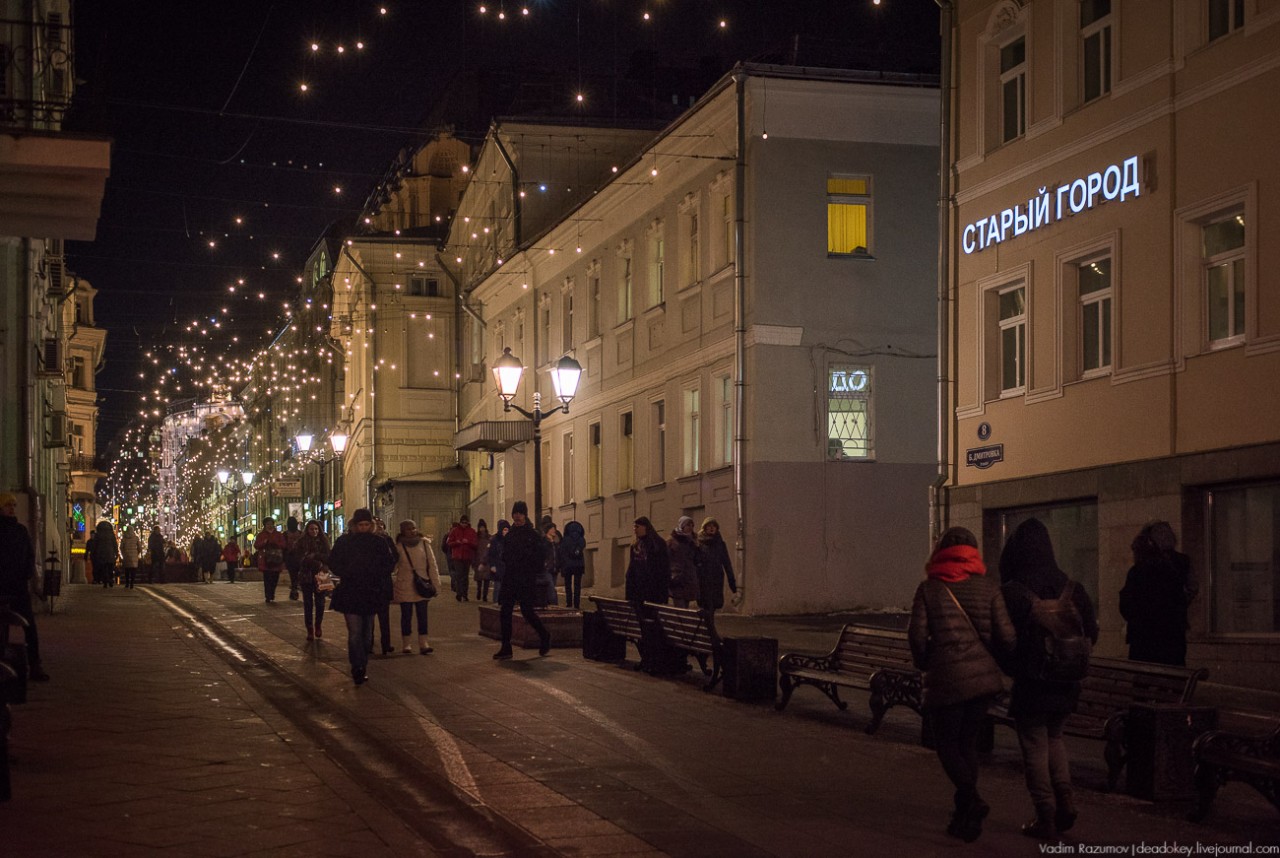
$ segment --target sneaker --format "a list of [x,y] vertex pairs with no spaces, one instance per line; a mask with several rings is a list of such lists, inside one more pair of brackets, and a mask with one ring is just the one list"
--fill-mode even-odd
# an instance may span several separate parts
[[433,647],[427,644],[420,647],[420,654],[425,655],[429,654],[433,652]]
[[405,645],[402,650],[402,654],[412,654],[412,646]]
[[361,671],[357,673],[353,673],[353,680],[355,685],[359,686],[365,683],[368,679],[367,671]]
[[545,630],[541,637],[539,652],[540,657],[549,655],[551,647],[551,634]]
[[510,660],[513,656],[512,650],[507,647],[503,647],[491,657],[495,660]]

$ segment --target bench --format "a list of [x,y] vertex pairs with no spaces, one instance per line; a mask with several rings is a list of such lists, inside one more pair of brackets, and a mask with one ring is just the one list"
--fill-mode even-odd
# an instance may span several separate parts
[[1223,730],[1210,731],[1198,737],[1193,746],[1197,803],[1189,818],[1198,822],[1205,818],[1219,788],[1231,780],[1237,780],[1253,786],[1280,811],[1280,727],[1266,736],[1249,736]]
[[641,645],[643,627],[632,603],[625,600],[594,596],[588,598],[595,604],[596,612],[603,620],[610,633],[623,639],[622,653],[625,659],[625,642],[630,641],[639,649]]
[[[25,690],[26,668],[25,647],[16,647],[10,651],[9,640],[10,630],[27,627],[27,621],[17,613],[0,606],[0,802],[11,799],[11,789],[8,750],[8,738],[12,722],[10,703],[25,702]],[[14,661],[13,665],[7,661],[12,651]]]
[[[703,687],[703,691],[710,691],[722,679],[722,644],[714,626],[713,615],[695,609],[674,607],[669,605],[647,602],[643,605],[656,625],[667,646],[677,651],[695,656],[701,665],[704,674],[710,678]],[[709,656],[712,661],[711,671],[706,666],[706,660]]]
[[876,732],[888,710],[895,705],[906,705],[918,714],[921,710],[921,673],[914,668],[906,632],[852,624],[843,627],[834,649],[824,657],[789,653],[778,659],[782,698],[776,705],[778,712],[786,707],[794,690],[801,685],[817,686],[842,712],[848,705],[838,696],[841,686],[869,690],[872,720],[866,728],[868,735]]
[[[1123,659],[1093,656],[1090,660],[1088,674],[1081,683],[1081,693],[1076,710],[1066,721],[1064,731],[1069,735],[1106,741],[1104,756],[1108,769],[1108,788],[1114,790],[1128,758],[1127,718],[1132,704],[1186,704],[1190,702],[1198,682],[1208,675],[1207,670],[1154,664]],[[1008,713],[1006,700],[992,707],[988,715],[993,723],[1012,726],[1014,722]]]

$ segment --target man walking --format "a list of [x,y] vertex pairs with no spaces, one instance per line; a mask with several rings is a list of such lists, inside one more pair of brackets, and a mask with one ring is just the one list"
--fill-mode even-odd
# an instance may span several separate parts
[[37,629],[31,601],[30,579],[35,576],[35,555],[28,531],[17,519],[17,500],[13,494],[4,493],[0,495],[0,602],[8,602],[8,608],[24,618],[27,624],[25,633],[29,680],[47,681],[50,677],[41,667]]
[[284,567],[286,544],[284,535],[276,529],[274,518],[268,517],[263,521],[264,529],[255,537],[254,547],[257,558],[258,567],[262,575],[265,603],[274,603],[280,573]]
[[367,508],[356,509],[351,520],[351,530],[336,539],[327,561],[333,572],[341,581],[333,596],[331,606],[333,610],[344,614],[348,633],[347,649],[353,681],[358,686],[367,681],[367,665],[373,646],[373,618],[389,604],[392,594],[392,572],[397,562],[395,551],[386,539],[376,534],[373,516]]
[[446,538],[446,548],[448,552],[451,578],[457,601],[469,601],[469,575],[472,564],[475,559],[478,543],[477,533],[470,525],[468,516],[462,515],[455,526],[451,529]]
[[540,636],[539,654],[544,657],[550,653],[551,635],[537,615],[534,606],[538,577],[545,564],[545,542],[528,519],[528,510],[525,501],[516,501],[512,508],[512,523],[502,548],[503,576],[500,597],[501,648],[492,656],[496,660],[512,659],[513,610],[518,601],[523,618]]

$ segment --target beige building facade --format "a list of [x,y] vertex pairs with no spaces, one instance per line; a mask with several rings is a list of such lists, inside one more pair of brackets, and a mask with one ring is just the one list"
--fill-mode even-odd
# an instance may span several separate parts
[[1190,662],[1210,667],[1214,679],[1280,687],[1280,399],[1280,217],[1270,203],[1280,194],[1280,167],[1270,151],[1278,130],[1274,95],[1280,88],[1280,3],[1269,0],[1031,2],[964,0],[955,4],[952,207],[948,241],[955,279],[950,290],[948,496],[950,521],[980,531],[993,569],[1005,537],[1032,514],[1050,525],[1061,566],[1084,583],[1098,603],[1104,653],[1126,650],[1117,598],[1132,560],[1130,543],[1144,523],[1157,518],[1172,522],[1202,584],[1190,613]]

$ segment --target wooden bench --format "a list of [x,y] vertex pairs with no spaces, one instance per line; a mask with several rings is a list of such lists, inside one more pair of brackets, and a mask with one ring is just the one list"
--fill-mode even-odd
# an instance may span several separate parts
[[[643,627],[633,604],[625,600],[594,596],[588,597],[595,605],[596,611],[603,619],[608,629],[612,634],[631,642],[639,649],[642,639]],[[625,645],[623,651],[625,657]]]
[[914,668],[906,632],[852,624],[843,627],[834,649],[824,657],[789,653],[778,659],[782,697],[775,707],[780,711],[786,707],[794,690],[801,685],[814,685],[830,698],[840,710],[846,710],[847,704],[838,696],[841,686],[869,690],[872,721],[865,729],[868,734],[875,733],[888,710],[895,705],[905,705],[920,714],[921,674]]
[[1210,731],[1199,736],[1193,746],[1197,803],[1190,816],[1193,821],[1202,821],[1207,814],[1219,788],[1231,780],[1237,780],[1253,786],[1280,811],[1280,727],[1267,735],[1252,736],[1221,730]]
[[[1127,718],[1132,704],[1186,704],[1190,702],[1198,682],[1208,675],[1207,670],[1163,665],[1095,656],[1090,659],[1088,674],[1081,684],[1081,692],[1076,711],[1066,720],[1064,732],[1070,735],[1106,741],[1104,756],[1108,769],[1108,788],[1114,790],[1128,758]],[[992,707],[989,714],[994,724],[1014,725],[1005,701]]]
[[14,652],[22,656],[22,663],[11,664],[6,661],[11,651],[9,645],[10,630],[27,627],[27,621],[17,613],[0,606],[0,801],[8,801],[11,797],[10,773],[8,751],[8,738],[12,722],[10,703],[25,702],[25,691],[26,667],[25,648],[15,648]]
[[[710,691],[722,679],[722,644],[714,626],[713,616],[695,609],[674,607],[669,605],[646,602],[644,607],[658,627],[659,632],[669,647],[697,658],[708,681],[703,687],[703,691]],[[712,661],[712,667],[709,671],[705,662],[709,656]]]

